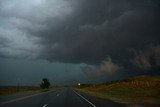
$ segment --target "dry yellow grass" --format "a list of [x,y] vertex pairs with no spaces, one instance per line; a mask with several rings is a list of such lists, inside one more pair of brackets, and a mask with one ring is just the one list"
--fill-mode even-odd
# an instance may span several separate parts
[[99,97],[104,98],[125,102],[129,102],[146,103],[160,103],[160,76],[137,76],[139,77],[135,77],[124,80],[111,82],[110,83],[96,84],[91,85],[91,84],[87,86],[87,85],[79,87],[78,88],[79,91],[82,91]]
[[24,86],[20,87],[14,86],[1,86],[0,89],[0,95],[8,95],[17,93],[22,92],[33,91],[40,90],[40,87],[30,86]]

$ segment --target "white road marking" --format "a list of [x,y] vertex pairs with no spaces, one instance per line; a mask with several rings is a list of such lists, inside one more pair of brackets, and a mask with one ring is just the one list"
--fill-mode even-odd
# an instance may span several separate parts
[[50,91],[40,93],[27,96],[19,98],[18,98],[11,100],[3,102],[0,103],[0,105],[4,105],[10,103],[18,101],[32,97],[39,95],[45,94],[56,90],[52,90]]
[[76,94],[86,101],[94,107],[96,107],[93,103],[88,100],[81,95],[79,94],[74,90],[73,90]]
[[49,105],[46,104],[42,107],[47,107]]

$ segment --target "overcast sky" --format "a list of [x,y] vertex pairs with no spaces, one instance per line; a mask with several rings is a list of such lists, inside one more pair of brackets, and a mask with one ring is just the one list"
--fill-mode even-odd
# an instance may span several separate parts
[[158,0],[0,0],[0,85],[15,85],[19,82],[24,85],[37,85],[43,77],[48,77],[53,84],[73,84],[77,82],[103,82],[117,79],[121,79],[136,75],[145,74],[160,74],[160,1]]

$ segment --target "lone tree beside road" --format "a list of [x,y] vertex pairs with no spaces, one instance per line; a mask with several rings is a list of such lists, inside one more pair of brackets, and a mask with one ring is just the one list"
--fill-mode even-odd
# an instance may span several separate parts
[[48,89],[50,85],[50,83],[48,79],[47,78],[43,78],[41,83],[40,86],[42,89],[46,89],[47,88]]

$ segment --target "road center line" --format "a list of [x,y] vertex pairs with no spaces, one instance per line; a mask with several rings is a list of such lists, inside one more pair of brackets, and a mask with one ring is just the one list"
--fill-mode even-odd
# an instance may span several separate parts
[[18,101],[29,98],[39,95],[45,94],[56,90],[53,90],[49,91],[40,93],[27,96],[18,98],[12,100],[1,102],[0,101],[0,106],[3,105],[14,102]]
[[79,94],[74,90],[73,90],[76,94],[86,101],[94,107],[96,107],[94,104],[81,95]]
[[42,107],[47,107],[47,104],[46,104]]

